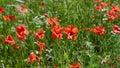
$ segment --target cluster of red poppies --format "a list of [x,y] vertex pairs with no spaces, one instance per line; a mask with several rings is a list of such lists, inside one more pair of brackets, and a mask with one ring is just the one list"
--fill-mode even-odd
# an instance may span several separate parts
[[[26,6],[22,5],[21,5],[16,8],[18,12],[25,14],[29,13],[28,12],[28,10]],[[16,16],[14,15],[5,15],[4,17],[3,15],[3,20],[6,21],[11,21],[16,19]],[[0,13],[5,13],[5,9],[2,7],[0,7]]]
[[[55,18],[49,18],[48,17],[47,21],[50,26],[52,26],[52,31],[51,29],[52,34],[52,38],[61,39],[62,39],[62,32],[65,32],[67,40],[68,39],[76,40],[76,35],[78,32],[78,28],[74,26],[70,25],[63,29],[59,24],[55,24],[59,22],[57,21],[59,21],[57,17]],[[19,25],[21,26],[17,26],[16,29],[16,36],[17,36],[19,40],[25,41],[26,39],[26,37],[29,33],[29,31],[28,31],[26,26],[24,25]],[[14,49],[18,49],[19,47],[18,43],[17,45],[16,43],[12,36],[10,35],[8,35],[3,42],[3,44],[6,44],[15,45],[14,48]],[[27,62],[29,64],[32,62],[36,62],[40,61],[40,59],[38,56],[36,59],[36,54],[33,54],[33,53],[29,55]],[[44,37],[44,33],[46,32],[42,29],[40,29],[34,33],[36,39],[43,39]],[[42,54],[42,52],[45,48],[45,43],[41,42],[35,42],[35,45],[36,43],[39,47],[40,48],[38,52],[40,54]],[[48,19],[49,19],[51,20],[49,21]],[[56,19],[58,20],[53,20]]]
[[[20,25],[22,26],[17,26],[16,29],[17,34],[16,35],[18,38],[19,39],[23,41],[27,40],[26,39],[26,35],[30,34],[29,33],[29,31],[28,31],[26,26],[24,25]],[[16,43],[12,36],[10,35],[8,35],[3,42],[3,44],[6,44],[15,45],[14,48],[15,50],[19,48],[19,45],[17,44]],[[35,35],[36,39],[43,39],[44,37],[44,31],[43,30],[40,30],[36,32]],[[43,53],[42,52],[45,48],[45,43],[41,42],[37,42],[35,43],[39,46],[40,50],[39,48],[39,54]],[[29,57],[28,61],[29,61],[31,60]],[[42,34],[41,32],[42,31]],[[30,55],[31,57],[31,54]],[[33,61],[34,60],[32,60],[32,61]],[[29,62],[29,63],[30,63],[31,62]]]
[[76,40],[76,36],[78,33],[78,28],[72,25],[69,25],[64,28],[63,29],[59,23],[58,17],[54,17],[56,18],[48,18],[47,20],[48,24],[52,26],[53,27],[52,30],[52,38],[55,38],[62,39],[62,33],[64,32],[66,35],[66,39],[69,39]]
[[107,4],[103,2],[99,2],[101,3],[99,5],[94,7],[95,9],[100,11],[107,6]]
[[108,13],[107,11],[108,21],[109,21],[117,19],[119,16],[119,14],[120,8],[115,5],[112,5],[111,8],[112,8]]
[[[63,39],[63,33],[67,34],[66,35],[66,39],[68,40],[69,39],[75,40],[77,39],[76,35],[77,35],[79,31],[77,27],[72,25],[69,25],[64,28],[59,24],[59,20],[58,17],[53,17],[55,18],[47,18],[47,22],[48,26],[52,27],[52,31],[51,29],[52,34],[52,38],[57,39]],[[26,37],[29,33],[29,31],[25,25],[19,25],[21,26],[17,26],[16,29],[16,35],[19,40],[25,41],[28,38]],[[110,6],[111,6],[111,10],[108,12],[106,12],[106,14],[108,17],[108,21],[114,20],[118,18],[119,16],[119,14],[120,8],[112,4]],[[95,34],[99,35],[103,35],[107,32],[106,31],[104,26],[99,27],[101,26],[96,26],[92,28],[87,28],[87,30],[91,31]],[[15,45],[14,48],[14,49],[18,49],[19,48],[19,44],[16,44],[16,42],[11,35],[8,35],[3,42],[3,44],[6,44]],[[32,53],[28,56],[28,58],[27,63],[30,64],[32,62],[39,62],[40,60],[40,56],[39,58],[36,54]],[[45,33],[46,32],[42,29],[37,30],[34,34],[35,38],[38,39],[44,39]],[[99,2],[100,4],[97,6],[95,6],[95,9],[99,11],[100,11],[109,5],[105,4],[107,3],[102,2],[102,0],[95,0],[95,2]],[[39,41],[35,42],[36,46],[37,44],[39,48],[38,53],[41,54],[42,54],[43,50],[45,50],[45,44],[44,42],[40,42]],[[3,20],[6,21],[10,21],[15,19],[17,17],[15,16],[3,16]],[[18,7],[18,10],[19,12],[28,13],[27,7],[23,6],[19,6],[21,7]],[[114,25],[113,28],[113,32],[117,34],[120,34],[120,27],[119,27],[116,25]],[[79,63],[74,63],[74,64],[69,67],[71,68],[80,68],[80,63],[78,62]],[[0,13],[4,13],[5,11],[5,9],[1,7],[0,8]],[[46,17],[49,15],[45,14],[45,18]]]
[[109,11],[105,10],[106,14],[108,17],[108,21],[112,21],[113,20],[118,19],[119,15],[120,8],[113,4],[114,3],[106,4],[107,3],[100,1],[102,0],[97,0],[94,2],[99,2],[99,5],[94,7],[96,10],[101,11],[105,8],[110,6],[111,8],[111,10]]
[[[11,15],[13,16],[10,16],[6,15],[8,16],[3,16],[3,19],[6,21],[14,20],[15,18],[15,16]],[[6,10],[2,7],[0,7],[0,13],[4,13],[5,11]]]
[[[106,34],[106,31],[104,26],[96,26],[92,28],[85,28],[84,31],[91,31],[95,34],[99,35],[103,35]],[[112,31],[116,34],[120,34],[120,27],[116,25],[115,24],[112,28]]]

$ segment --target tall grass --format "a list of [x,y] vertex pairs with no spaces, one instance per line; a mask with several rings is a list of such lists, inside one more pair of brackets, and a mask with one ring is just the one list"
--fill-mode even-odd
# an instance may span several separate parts
[[[60,68],[69,68],[69,66],[75,62],[79,62],[81,64],[81,68],[110,68],[114,67],[119,68],[120,66],[120,54],[119,56],[120,50],[120,38],[119,34],[117,34],[111,33],[112,29],[112,26],[116,24],[120,26],[120,20],[119,18],[113,21],[109,22],[107,20],[103,20],[106,13],[104,12],[98,11],[94,9],[94,6],[99,4],[90,0],[26,0],[26,2],[19,2],[23,0],[0,0],[0,6],[5,8],[5,13],[0,13],[0,67],[3,68],[31,68],[54,68],[52,67],[57,66]],[[48,27],[46,22],[47,18],[43,16],[46,12],[48,14],[48,18],[51,18],[58,17],[59,21],[59,24],[64,28],[69,25],[73,25],[77,27],[79,29],[79,33],[77,35],[77,39],[74,41],[70,39],[71,40],[66,40],[66,36],[64,32],[63,35],[63,39],[59,40],[60,39],[54,39],[50,36],[52,35],[51,31],[52,27]],[[46,44],[46,48],[43,52],[42,54],[37,54],[37,56],[41,57],[41,59],[39,63],[35,63],[27,64],[27,60],[29,55],[31,52],[36,53],[39,49],[39,47],[34,43],[38,41],[40,41],[45,43]],[[30,33],[27,35],[27,39],[24,41],[19,40],[16,36],[16,32],[15,28],[20,25],[23,25],[21,24],[25,24]],[[84,31],[85,28],[91,28],[96,26],[104,26],[106,30],[106,34],[100,36],[90,31]],[[12,35],[15,41],[20,45],[19,49],[15,50],[13,49],[14,45],[13,46],[8,44],[3,44],[4,39],[8,36],[6,35]],[[34,33],[39,29],[43,29],[45,32],[45,37],[46,38],[37,40],[34,35]],[[17,11],[16,8],[19,5],[26,5],[29,12],[28,13],[24,15]],[[4,15],[15,15],[16,19],[12,21],[4,21],[2,16],[6,16]],[[116,5],[119,6],[120,1],[118,0],[104,0],[102,1],[108,4],[112,2]],[[105,8],[109,10],[106,11],[110,11],[110,7]],[[95,15],[95,18],[90,18]]]

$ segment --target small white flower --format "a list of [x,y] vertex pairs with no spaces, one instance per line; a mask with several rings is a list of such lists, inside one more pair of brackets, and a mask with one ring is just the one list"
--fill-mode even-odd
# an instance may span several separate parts
[[105,8],[100,11],[107,11],[109,9]]
[[101,20],[108,20],[108,18],[104,18]]
[[18,2],[24,3],[24,1],[20,0],[15,0]]
[[27,61],[29,59],[24,59],[24,61]]
[[39,54],[38,50],[37,52],[36,50],[36,54]]

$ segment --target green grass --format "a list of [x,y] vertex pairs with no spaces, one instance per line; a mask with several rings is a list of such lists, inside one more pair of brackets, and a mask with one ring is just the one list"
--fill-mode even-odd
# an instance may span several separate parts
[[[60,68],[69,68],[69,66],[75,62],[80,62],[81,66],[81,68],[112,68],[112,66],[116,66],[116,68],[120,68],[120,61],[117,61],[117,58],[120,57],[120,35],[111,33],[113,24],[116,24],[120,26],[120,19],[119,19],[109,22],[105,20],[102,20],[105,13],[106,12],[101,12],[94,9],[94,5],[99,4],[97,3],[96,3],[91,0],[26,0],[28,1],[23,3],[15,0],[0,0],[0,6],[5,8],[5,13],[1,14],[0,15],[0,35],[3,35],[0,38],[3,41],[0,41],[0,68],[45,68],[50,67],[48,68],[53,68],[53,66],[57,66]],[[41,16],[44,16],[44,13],[48,13],[48,17],[54,17],[58,16],[60,25],[64,28],[68,25],[72,25],[76,26],[79,30],[79,32],[77,35],[77,39],[76,41],[70,40],[66,40],[66,36],[63,32],[63,39],[59,40],[60,39],[53,39],[51,36],[51,31],[52,27],[48,28],[46,26],[46,20],[47,18]],[[26,64],[28,56],[29,53],[38,51],[38,46],[33,42],[37,42],[35,41],[41,41],[45,43],[46,44],[46,48],[41,55],[39,53],[38,56],[42,57],[41,62],[37,63]],[[25,41],[20,41],[16,36],[16,32],[15,30],[16,26],[22,25],[22,23],[26,25],[30,33],[27,36],[27,40]],[[96,26],[101,26],[104,25],[106,30],[106,34],[101,36],[99,36],[95,34],[90,31],[84,31],[84,28],[90,28]],[[13,50],[13,46],[8,44],[4,44],[2,43],[8,34],[12,35],[15,40],[19,45],[20,43],[20,48],[16,50]],[[29,13],[24,16],[17,12],[14,6],[8,6],[12,4],[17,5],[24,5],[28,7]],[[43,29],[45,32],[45,38],[40,40],[35,39],[34,32],[35,32],[39,29]],[[14,15],[16,16],[16,20],[12,21],[4,21],[2,17],[2,16],[6,15]],[[120,7],[119,2],[120,4],[120,0],[102,0],[107,3],[113,2],[116,5]],[[52,56],[52,61],[47,60],[49,56]],[[90,17],[94,15],[97,17],[94,20]],[[45,3],[45,7],[42,7],[41,4],[43,2]],[[103,63],[101,62],[106,59],[109,61]],[[49,50],[52,49],[50,53],[45,50]],[[36,20],[35,17],[39,17]],[[39,24],[42,23],[44,24]]]

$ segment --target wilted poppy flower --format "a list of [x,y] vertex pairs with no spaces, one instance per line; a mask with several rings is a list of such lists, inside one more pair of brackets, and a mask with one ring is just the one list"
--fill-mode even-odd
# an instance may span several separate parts
[[19,49],[20,45],[18,44],[17,44],[12,48],[15,50]]
[[27,7],[22,5],[23,6],[19,6],[17,9],[19,12],[28,13],[28,11]]
[[36,39],[43,39],[44,37],[44,30],[41,29],[39,30],[36,32],[35,31],[35,35]]
[[119,27],[116,25],[114,25],[113,28],[113,32],[117,34],[120,34],[120,27]]
[[81,68],[81,66],[79,62],[77,63],[73,63],[75,64],[70,65],[70,68]]
[[5,44],[9,44],[14,45],[16,43],[11,35],[8,35],[4,41],[3,43]]
[[3,35],[1,33],[0,35],[0,42],[2,42],[2,39]]
[[40,62],[40,58],[35,55],[37,54],[30,54],[28,57],[27,64],[30,64],[32,62]]
[[78,28],[74,26],[70,25],[68,26],[64,29],[64,33],[65,32],[67,36],[65,37],[68,39],[76,40],[76,34],[78,34]]
[[94,0],[94,2],[101,2],[103,0]]
[[117,57],[116,59],[119,63],[120,61],[120,57]]
[[84,28],[83,31],[90,31],[94,28]]
[[0,7],[0,13],[4,13],[5,11],[6,10],[2,7]]
[[52,38],[55,38],[62,39],[62,27],[59,25],[55,25],[52,29]]
[[92,15],[91,18],[94,19],[97,17],[94,15]]
[[104,59],[101,61],[109,65],[112,65],[112,62],[108,59]]
[[46,17],[48,17],[48,14],[46,13],[43,15]]
[[93,28],[91,28],[91,31],[95,33],[95,34],[102,35],[106,33],[105,30],[105,29],[106,28],[97,26]]
[[40,8],[41,7],[44,9],[48,8],[47,7],[44,1],[43,0],[40,4]]
[[53,68],[60,68],[58,66],[54,66]]
[[41,42],[36,42],[36,44],[40,47],[39,52],[39,54],[42,54],[42,52],[45,48],[45,43]]
[[24,25],[20,25],[22,26],[17,26],[16,29],[17,33],[17,37],[21,40],[26,40],[26,35],[30,34],[29,33],[29,31],[28,31],[26,26]]
[[47,19],[48,25],[55,26],[55,25],[59,25],[59,22],[58,17],[54,17],[56,18],[49,18]]
[[3,16],[4,21],[10,21],[15,20],[16,16]]
[[107,4],[103,2],[102,1],[99,5],[94,7],[95,9],[100,11],[101,10],[107,6]]

